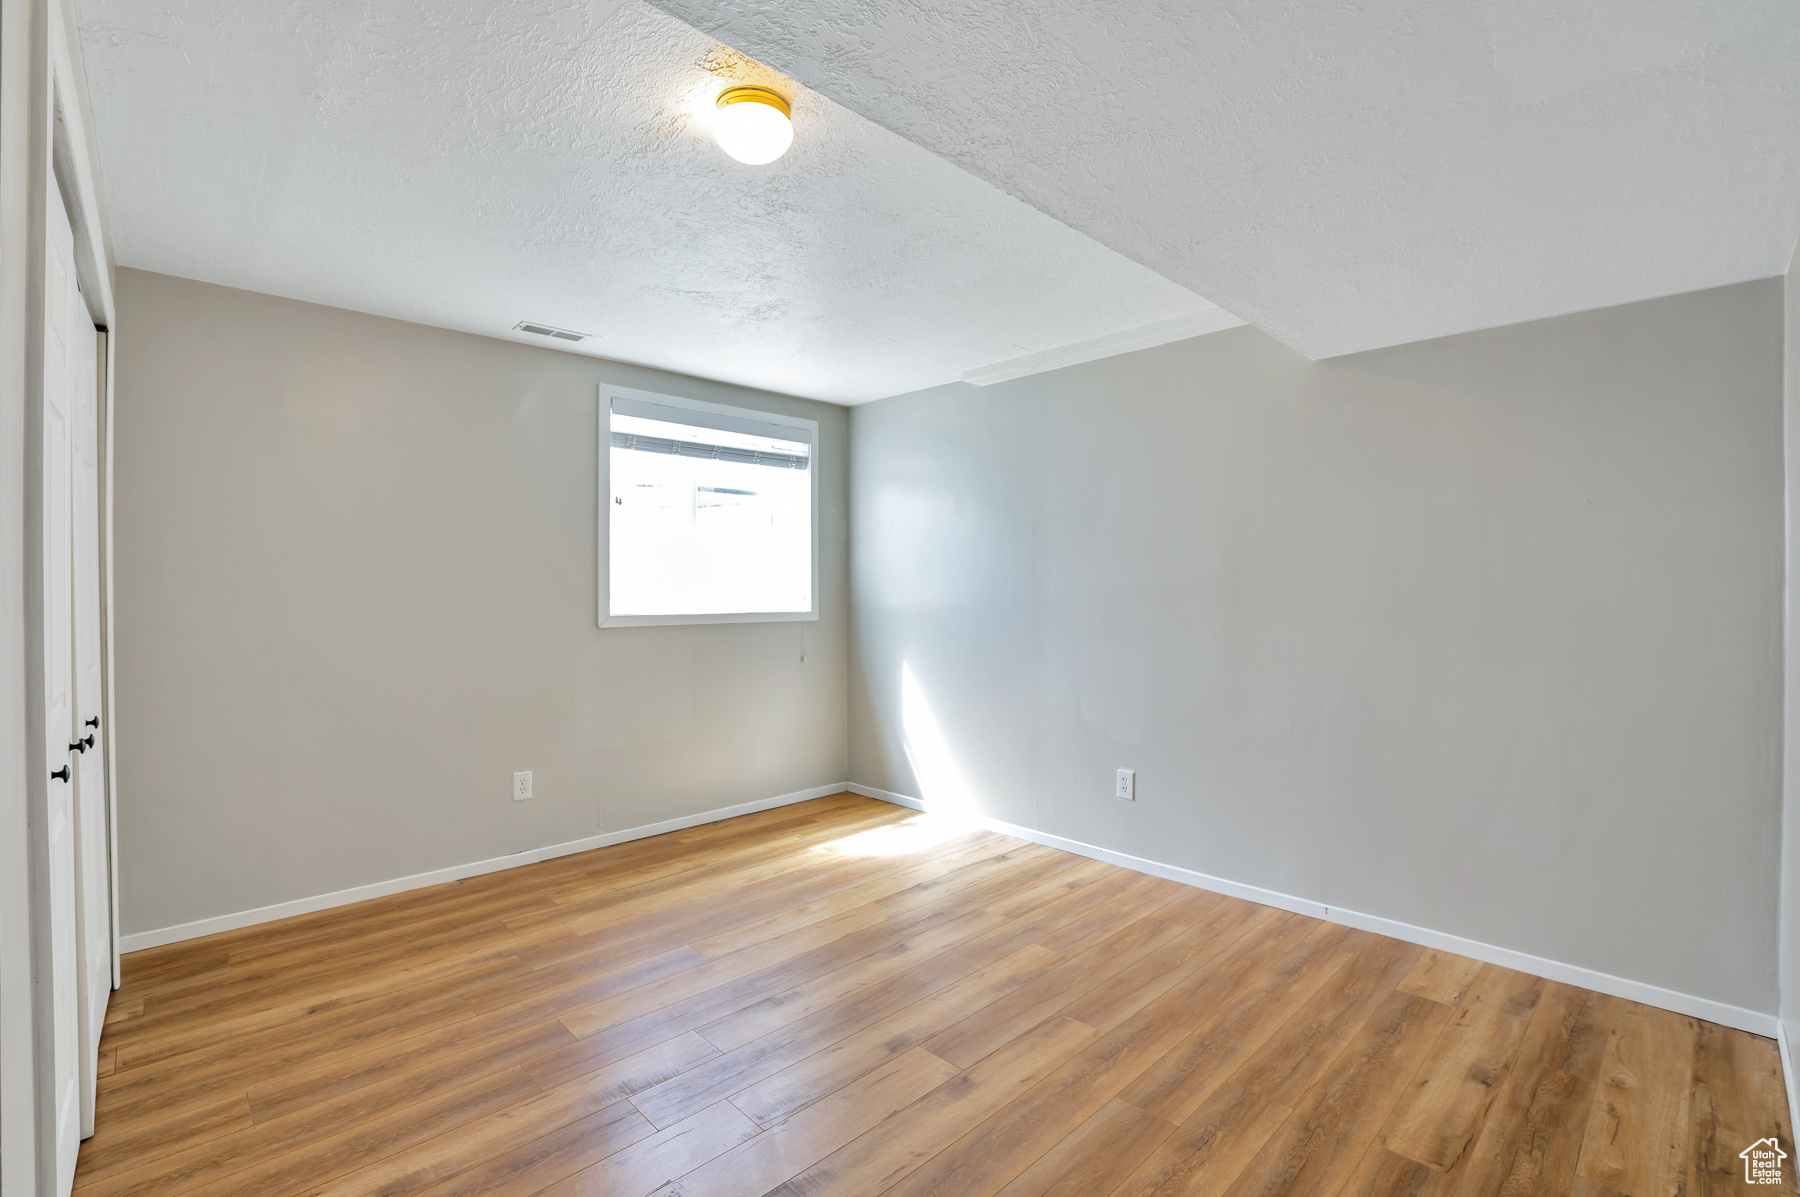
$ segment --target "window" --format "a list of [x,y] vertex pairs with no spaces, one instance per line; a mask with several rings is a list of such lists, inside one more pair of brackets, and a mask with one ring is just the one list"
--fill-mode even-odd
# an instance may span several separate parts
[[816,421],[607,386],[601,388],[600,626],[815,619],[816,612]]

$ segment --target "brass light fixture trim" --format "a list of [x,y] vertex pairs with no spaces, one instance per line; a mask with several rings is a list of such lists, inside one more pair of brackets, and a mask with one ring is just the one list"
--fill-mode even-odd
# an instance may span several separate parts
[[776,109],[791,119],[791,107],[787,99],[771,89],[755,86],[741,85],[728,88],[719,94],[715,106],[722,109],[732,104],[743,102],[753,102],[765,104]]

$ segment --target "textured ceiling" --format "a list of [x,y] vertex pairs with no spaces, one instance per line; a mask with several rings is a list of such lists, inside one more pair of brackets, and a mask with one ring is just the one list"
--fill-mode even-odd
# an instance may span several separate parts
[[1800,225],[1800,5],[1791,0],[1476,0],[1458,3],[1381,0],[1224,0],[656,0],[660,6],[1243,317],[1313,357],[1326,356],[1778,274],[1784,271]]
[[779,82],[779,77],[639,0],[494,4],[469,0],[79,0],[84,45],[118,260],[121,264],[543,345],[545,340],[507,330],[524,319],[598,334],[576,350],[812,397],[852,403],[950,381],[975,368],[1206,312],[1211,304],[922,148],[816,94],[794,88],[796,145],[778,164],[753,169],[727,159],[694,118],[728,82]]

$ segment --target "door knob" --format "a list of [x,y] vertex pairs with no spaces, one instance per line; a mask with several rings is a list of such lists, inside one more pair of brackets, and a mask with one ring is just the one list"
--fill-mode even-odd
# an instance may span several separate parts
[[96,716],[88,719],[84,722],[84,726],[97,729],[100,723],[100,717]]
[[84,739],[70,744],[70,751],[77,752],[84,752],[94,744],[94,736],[91,734]]
[[60,780],[66,782],[70,781],[71,773],[69,767],[65,765],[50,775],[52,779]]

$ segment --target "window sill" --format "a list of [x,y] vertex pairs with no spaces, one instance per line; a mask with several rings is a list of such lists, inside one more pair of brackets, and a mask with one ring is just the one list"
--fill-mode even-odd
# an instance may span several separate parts
[[599,623],[601,628],[618,627],[664,626],[696,624],[722,624],[776,622],[817,621],[820,616],[815,612],[780,612],[776,613],[728,613],[672,615],[612,615]]

